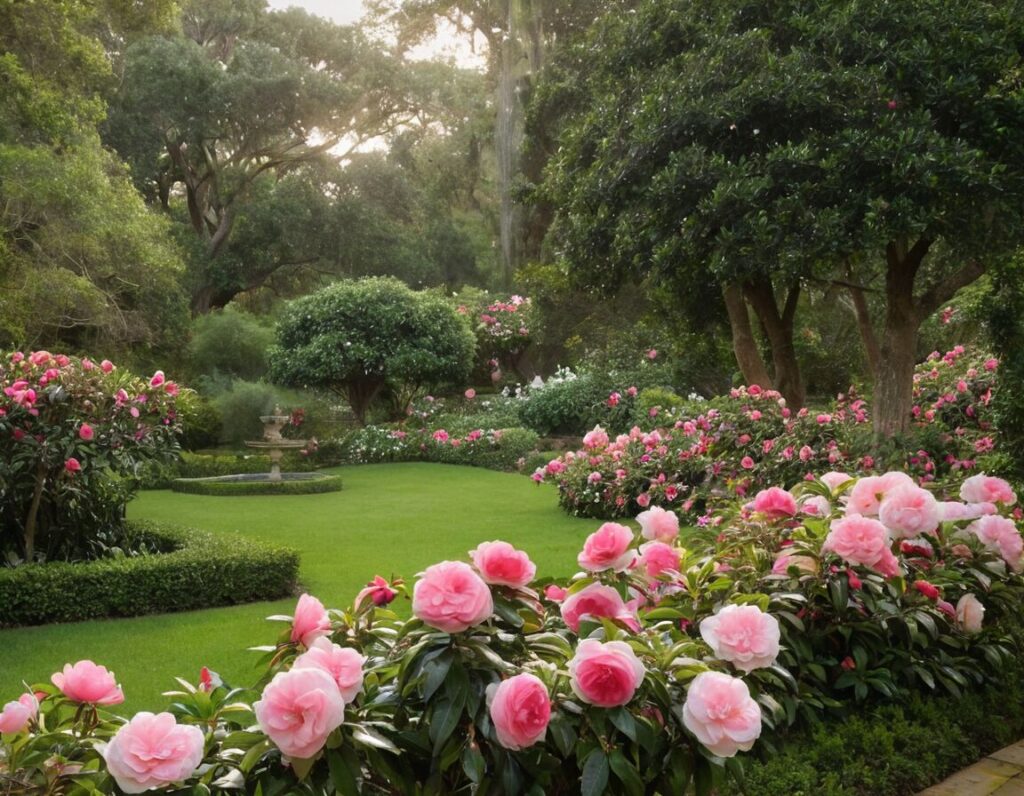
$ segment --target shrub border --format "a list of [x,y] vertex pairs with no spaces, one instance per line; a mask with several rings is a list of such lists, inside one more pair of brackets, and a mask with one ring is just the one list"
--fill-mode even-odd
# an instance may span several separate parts
[[1024,737],[1024,664],[1009,664],[1000,681],[955,696],[916,692],[900,703],[878,703],[847,717],[830,719],[811,727],[804,727],[782,737],[774,736],[745,762],[745,781],[743,789],[730,785],[722,789],[723,796],[852,796],[907,796],[937,783],[953,773]]
[[52,562],[0,569],[0,628],[191,610],[278,598],[294,593],[298,579],[299,555],[294,549],[270,545],[234,535],[212,533],[169,524],[144,521],[130,521],[135,530],[170,552],[76,563]]
[[286,494],[293,495],[335,492],[342,490],[342,478],[337,475],[318,474],[314,477],[292,481],[270,482],[266,481],[222,480],[218,477],[190,479],[180,478],[172,480],[170,486],[172,491],[189,494],[212,496],[242,496]]

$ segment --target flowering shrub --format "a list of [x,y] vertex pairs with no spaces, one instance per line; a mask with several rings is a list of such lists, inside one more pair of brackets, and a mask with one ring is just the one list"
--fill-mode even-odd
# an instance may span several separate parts
[[910,435],[879,450],[873,440],[868,403],[853,391],[841,395],[824,410],[791,412],[777,392],[753,386],[734,389],[729,394],[698,405],[700,412],[646,432],[640,425],[612,439],[600,426],[585,438],[584,449],[557,458],[533,473],[535,481],[553,480],[559,487],[561,504],[568,512],[582,516],[621,517],[653,505],[669,506],[697,520],[718,502],[774,484],[793,485],[817,472],[835,468],[858,475],[891,465],[906,470],[925,483],[977,468],[978,460],[997,445],[988,415],[998,362],[989,356],[967,357],[959,346],[943,356],[935,354],[919,367],[915,378],[915,416]]
[[495,384],[503,378],[503,367],[516,372],[519,361],[531,341],[531,336],[534,325],[534,311],[531,299],[518,295],[512,295],[507,298],[493,296],[485,292],[472,291],[471,299],[457,304],[457,312],[468,318],[475,331],[477,342],[477,359],[485,363]]
[[369,426],[352,433],[346,438],[342,455],[347,462],[358,464],[401,461],[428,461],[486,467],[491,469],[508,470],[518,469],[525,458],[537,445],[537,434],[522,428],[490,429],[475,428],[463,433],[450,432],[444,428],[412,428],[408,429]]
[[119,526],[134,483],[129,479],[147,462],[168,459],[176,450],[177,420],[175,402],[179,387],[159,371],[146,381],[121,371],[106,359],[101,363],[38,351],[26,355],[18,351],[0,362],[0,552],[12,559],[92,557],[97,534]]
[[611,523],[595,531],[580,552],[581,572],[566,585],[536,583],[529,555],[504,542],[483,542],[466,561],[443,561],[424,570],[411,590],[413,618],[403,620],[387,606],[406,586],[375,577],[346,610],[328,611],[310,594],[300,598],[294,616],[270,617],[286,623],[275,644],[262,649],[267,672],[254,690],[232,688],[204,669],[196,686],[183,679],[168,712],[115,720],[100,709],[125,698],[114,674],[90,661],[77,662],[7,703],[0,714],[0,773],[20,787],[103,793],[170,787],[205,792],[232,789],[268,793],[451,793],[481,788],[494,793],[685,793],[691,782],[706,795],[768,729],[819,716],[842,702],[892,698],[914,689],[942,689],[954,694],[997,678],[1014,656],[1001,619],[1014,613],[1024,592],[1021,535],[1009,515],[1016,498],[1005,483],[983,476],[963,485],[963,500],[930,502],[904,473],[854,481],[831,473],[783,495],[775,492],[716,515],[706,528],[683,538],[670,512],[652,510],[640,518],[641,534]]

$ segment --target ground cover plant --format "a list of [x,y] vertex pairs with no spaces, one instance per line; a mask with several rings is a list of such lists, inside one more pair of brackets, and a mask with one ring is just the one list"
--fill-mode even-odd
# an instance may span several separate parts
[[[345,609],[329,612],[309,593],[300,598],[275,644],[265,647],[266,673],[255,689],[233,689],[205,670],[198,683],[182,680],[169,713],[140,713],[128,722],[104,714],[103,706],[123,702],[124,694],[113,673],[88,660],[71,663],[3,709],[8,741],[6,764],[20,782],[68,780],[67,765],[91,792],[139,791],[151,787],[257,788],[266,792],[452,792],[523,793],[684,792],[692,782],[700,795],[740,768],[733,759],[770,730],[821,716],[845,703],[898,698],[919,690],[940,690],[953,694],[998,680],[1017,655],[1011,616],[1024,591],[1024,543],[1010,513],[1017,498],[1006,482],[980,474],[961,482],[957,495],[935,495],[899,471],[857,479],[833,472],[788,491],[772,487],[716,516],[707,528],[680,540],[678,517],[657,507],[638,516],[641,532],[608,522],[589,535],[576,556],[581,572],[568,583],[539,583],[529,554],[503,541],[483,541],[465,556],[430,565],[409,585],[398,579],[375,576]],[[405,620],[388,606],[404,590],[411,591],[413,616]],[[75,742],[54,730],[75,728]]]

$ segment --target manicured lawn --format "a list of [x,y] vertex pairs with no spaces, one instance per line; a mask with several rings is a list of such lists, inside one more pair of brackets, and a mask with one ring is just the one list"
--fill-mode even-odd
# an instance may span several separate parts
[[[171,521],[215,531],[229,531],[292,546],[302,553],[301,572],[303,587],[331,607],[346,605],[373,574],[400,575],[409,580],[427,565],[446,558],[461,558],[481,541],[502,538],[526,550],[538,566],[538,575],[566,576],[576,571],[575,558],[583,539],[598,525],[595,521],[572,519],[559,510],[552,487],[538,487],[524,476],[442,465],[411,463],[337,469],[346,483],[342,492],[303,496],[214,497],[184,495],[163,491],[142,493],[130,506],[129,516]],[[195,679],[201,665],[207,665],[235,684],[250,684],[257,675],[248,646],[270,643],[280,626],[263,621],[268,614],[292,612],[294,599],[203,611],[0,631],[0,704],[17,695],[23,679],[30,683],[44,680],[66,662],[89,657],[115,671],[126,693],[125,712],[161,707],[167,703],[160,693],[175,686],[173,675]]]

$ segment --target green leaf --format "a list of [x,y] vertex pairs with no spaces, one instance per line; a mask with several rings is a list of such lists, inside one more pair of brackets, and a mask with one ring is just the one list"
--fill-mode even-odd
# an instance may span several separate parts
[[616,749],[609,758],[610,767],[631,796],[643,796],[645,790],[644,783],[635,766],[626,759],[621,750]]
[[[328,763],[331,779],[337,793],[347,796],[351,794],[358,796],[359,790],[357,779],[357,772],[352,770],[348,761],[340,750],[333,750],[327,756]],[[355,763],[358,767],[358,759]]]
[[609,775],[609,763],[607,758],[600,749],[595,749],[587,758],[584,764],[581,777],[581,796],[602,796],[607,786]]
[[625,707],[620,707],[608,712],[610,721],[631,740],[636,742],[636,722],[634,718]]
[[466,746],[462,753],[462,767],[468,779],[472,782],[479,785],[486,770],[486,763],[484,758],[477,745],[474,743]]

